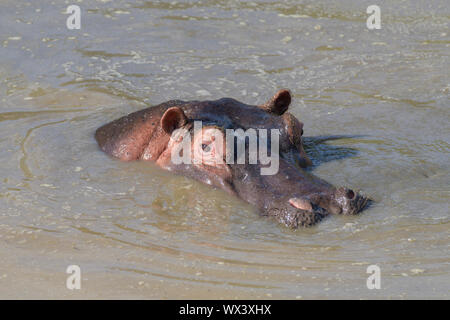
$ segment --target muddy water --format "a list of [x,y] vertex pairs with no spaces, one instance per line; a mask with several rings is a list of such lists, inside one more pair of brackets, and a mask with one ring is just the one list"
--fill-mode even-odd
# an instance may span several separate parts
[[[450,8],[447,1],[380,1],[382,29],[370,31],[366,26],[366,8],[374,1],[210,1],[72,1],[81,7],[81,30],[67,30],[65,12],[68,2],[46,1],[1,1],[0,12],[0,298],[9,298],[353,298],[449,298],[450,270],[449,245],[449,133]],[[295,100],[290,110],[304,122],[307,151],[314,161],[313,173],[333,183],[360,189],[375,200],[375,205],[358,217],[330,217],[316,227],[293,231],[256,215],[251,207],[218,191],[186,178],[171,175],[147,163],[120,163],[100,152],[92,136],[97,126],[130,112],[171,99],[214,99],[227,96],[252,104],[261,103],[281,87],[291,88]],[[82,290],[66,290],[67,265],[79,265],[82,272]],[[367,267],[374,264],[381,268],[381,290],[366,289]]]

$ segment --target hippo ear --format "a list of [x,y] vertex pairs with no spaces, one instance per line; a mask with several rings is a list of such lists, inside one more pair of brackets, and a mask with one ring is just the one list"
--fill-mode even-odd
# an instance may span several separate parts
[[263,105],[259,106],[263,109],[270,113],[277,114],[275,115],[280,115],[284,114],[287,110],[290,104],[291,100],[291,95],[288,89],[282,89],[277,92],[270,100]]
[[179,128],[183,126],[187,123],[187,118],[184,113],[182,109],[178,107],[172,107],[168,109],[167,109],[163,116],[162,117],[160,122],[163,129],[166,133],[171,134],[174,130]]

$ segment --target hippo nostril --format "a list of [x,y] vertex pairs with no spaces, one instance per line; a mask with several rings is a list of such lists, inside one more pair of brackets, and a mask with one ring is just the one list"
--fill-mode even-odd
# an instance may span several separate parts
[[346,192],[346,197],[351,200],[353,200],[355,198],[355,194],[353,190],[349,189]]

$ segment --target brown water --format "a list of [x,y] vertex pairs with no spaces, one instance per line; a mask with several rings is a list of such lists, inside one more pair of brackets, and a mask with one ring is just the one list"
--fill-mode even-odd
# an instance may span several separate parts
[[[450,277],[449,158],[450,7],[447,1],[376,1],[381,9],[382,29],[370,31],[366,26],[366,8],[374,1],[175,1],[72,1],[82,8],[81,30],[67,30],[65,11],[69,1],[8,1],[0,3],[0,298],[246,298],[449,298]],[[92,136],[97,127],[127,113],[170,99],[214,99],[227,96],[252,104],[262,103],[280,87],[290,88],[295,98],[290,110],[305,123],[307,151],[314,161],[313,173],[333,183],[360,189],[374,199],[376,204],[359,216],[329,218],[312,228],[293,231],[256,215],[251,207],[205,185],[162,171],[148,163],[120,163],[100,152]],[[82,273],[82,289],[76,292],[65,288],[67,265],[80,265]],[[366,289],[366,268],[374,263],[381,268],[381,290]]]

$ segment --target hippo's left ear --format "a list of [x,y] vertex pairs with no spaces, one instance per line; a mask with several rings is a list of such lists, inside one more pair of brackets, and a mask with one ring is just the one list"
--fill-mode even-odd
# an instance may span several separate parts
[[263,105],[259,106],[263,109],[270,113],[277,114],[275,115],[280,115],[284,114],[287,110],[290,104],[291,100],[291,95],[288,89],[282,89],[277,92],[270,100]]
[[161,126],[166,133],[170,134],[175,130],[183,126],[187,123],[187,118],[184,113],[182,109],[178,107],[172,107],[168,109],[167,109],[160,120]]

